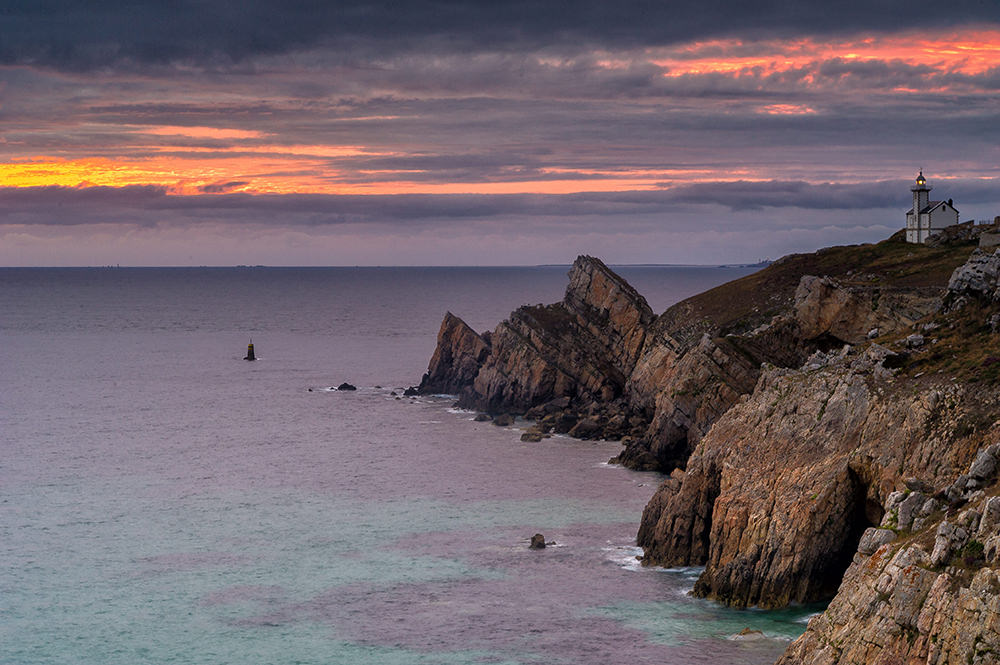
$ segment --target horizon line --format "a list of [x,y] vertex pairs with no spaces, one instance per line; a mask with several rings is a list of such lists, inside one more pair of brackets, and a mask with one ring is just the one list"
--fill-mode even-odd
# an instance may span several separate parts
[[[540,264],[446,265],[442,264],[387,264],[323,265],[274,265],[258,264],[212,265],[205,264],[195,265],[69,265],[23,266],[14,265],[0,266],[0,270],[33,269],[111,270],[126,269],[242,269],[246,270],[263,269],[399,269],[405,268],[464,269],[523,268],[570,268],[574,263],[546,263]],[[774,262],[770,259],[765,259],[755,262],[686,264],[676,263],[606,263],[610,267],[635,268],[649,267],[664,268],[730,268],[764,266]]]

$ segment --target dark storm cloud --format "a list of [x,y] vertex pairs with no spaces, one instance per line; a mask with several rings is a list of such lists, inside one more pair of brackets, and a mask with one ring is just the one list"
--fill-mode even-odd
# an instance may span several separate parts
[[458,52],[483,49],[516,51],[544,47],[580,47],[634,48],[734,34],[754,36],[870,30],[891,30],[1000,20],[1000,9],[994,0],[953,0],[947,3],[914,3],[910,0],[842,0],[833,4],[783,0],[672,2],[586,0],[578,2],[531,0],[473,2],[469,0],[336,2],[299,0],[195,1],[6,0],[0,12],[0,63],[35,63],[73,70],[119,65],[181,62],[228,67],[257,55],[274,55],[324,46],[341,52],[344,62],[411,51]]
[[[525,229],[536,226],[539,219],[559,220],[572,225],[582,218],[626,220],[635,215],[645,220],[658,215],[667,216],[681,209],[689,213],[711,205],[739,212],[765,209],[840,210],[904,209],[907,202],[907,183],[885,181],[854,185],[833,184],[817,185],[792,181],[702,183],[650,191],[576,193],[564,195],[520,194],[496,195],[414,195],[225,194],[192,196],[168,195],[164,188],[144,186],[112,187],[56,187],[0,188],[0,218],[6,224],[61,226],[108,223],[144,226],[196,224],[210,222],[236,225],[265,224],[274,227],[313,227],[349,224],[377,224],[391,227],[498,218],[524,220]],[[1000,179],[953,181],[946,184],[947,192],[959,204],[995,201]],[[241,183],[219,184],[220,191]],[[717,223],[726,225],[726,216]]]
[[248,185],[249,181],[229,181],[231,182],[215,183],[199,187],[198,190],[203,193],[210,194],[217,194],[231,191],[240,187]]

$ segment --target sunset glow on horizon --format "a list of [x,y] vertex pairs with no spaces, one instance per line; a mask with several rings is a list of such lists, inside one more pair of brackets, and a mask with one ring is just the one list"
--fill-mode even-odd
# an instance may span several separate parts
[[[434,261],[427,257],[399,258],[416,247],[410,233],[426,239],[425,255],[433,257],[448,235],[491,220],[518,231],[537,223],[551,230],[532,260],[549,261],[566,251],[560,239],[580,233],[581,242],[618,247],[624,260],[657,261],[662,251],[688,256],[770,255],[823,243],[885,236],[896,225],[892,211],[905,204],[906,183],[920,166],[958,202],[962,217],[991,218],[1000,204],[1000,61],[1000,18],[972,2],[964,20],[952,20],[944,7],[912,12],[904,2],[865,22],[866,5],[842,6],[835,26],[821,9],[805,6],[794,16],[739,4],[724,10],[623,8],[609,14],[601,2],[576,15],[541,2],[531,23],[489,5],[467,5],[460,21],[483,14],[461,34],[423,17],[420,4],[359,4],[360,13],[288,13],[268,0],[256,0],[263,12],[240,30],[211,18],[194,37],[168,9],[145,5],[133,15],[146,31],[119,31],[115,6],[95,3],[82,30],[78,14],[29,9],[6,18],[12,46],[0,54],[0,239],[9,241],[0,262],[43,262],[59,243],[49,237],[54,228],[70,226],[80,233],[96,222],[163,229],[202,224],[276,224],[277,233],[325,233],[348,223],[406,249],[378,261]],[[746,248],[716,242],[732,224],[759,229]],[[406,36],[385,29],[398,12],[411,12]],[[269,213],[253,208],[266,199]]]
[[[408,157],[406,150],[388,151],[376,146],[284,143],[280,130],[273,127],[244,128],[200,125],[122,125],[117,156],[79,154],[71,157],[56,157],[39,154],[18,156],[0,163],[0,187],[153,185],[173,195],[212,194],[240,192],[263,193],[382,194],[409,193],[564,193],[595,191],[624,191],[655,188],[665,179],[693,182],[734,179],[727,169],[664,169],[632,168],[613,172],[555,165],[537,172],[510,172],[488,179],[454,182],[427,179],[429,170],[402,168],[367,169],[353,163],[351,158]],[[927,88],[895,87],[894,91],[908,94],[948,92],[936,83],[937,76],[958,73],[970,76],[1000,68],[1000,30],[969,30],[938,34],[913,33],[878,37],[862,36],[829,44],[812,38],[750,42],[733,39],[680,44],[667,50],[673,55],[651,57],[649,63],[661,68],[665,78],[723,75],[728,77],[773,76],[795,70],[797,79],[787,87],[798,91],[822,93],[825,87],[842,85],[850,70],[822,73],[824,66],[848,63],[904,63],[909,67],[920,67],[919,80],[927,82]],[[806,116],[822,113],[821,105],[789,102],[762,104],[754,109],[764,115]],[[67,147],[64,152],[84,152],[79,148]],[[154,144],[142,137],[158,139]]]
[[736,75],[758,69],[767,75],[798,69],[818,69],[824,62],[837,61],[864,63],[879,62],[900,62],[912,67],[925,67],[929,69],[926,75],[953,73],[972,75],[982,74],[1000,67],[1000,30],[969,29],[957,31],[931,31],[881,36],[866,36],[830,43],[811,38],[786,41],[778,40],[749,43],[734,39],[697,42],[670,49],[667,55],[652,59],[656,64],[665,68],[664,76],[671,77],[712,74]]

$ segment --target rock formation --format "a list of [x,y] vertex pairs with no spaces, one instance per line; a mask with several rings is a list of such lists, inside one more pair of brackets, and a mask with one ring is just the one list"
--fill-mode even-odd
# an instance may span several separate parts
[[800,335],[806,339],[817,339],[827,336],[841,342],[855,344],[865,340],[869,331],[877,328],[881,335],[893,334],[909,328],[913,323],[939,308],[941,304],[941,289],[908,289],[865,286],[846,286],[828,277],[804,276],[796,291],[794,309],[796,321],[800,324]]
[[[460,406],[495,413],[528,414],[529,418],[547,417],[550,428],[584,438],[622,438],[626,445],[616,461],[632,468],[667,471],[685,465],[692,451],[716,420],[755,386],[763,363],[798,368],[812,352],[864,340],[875,327],[883,335],[898,331],[938,307],[944,278],[937,277],[937,287],[915,278],[905,261],[936,265],[925,256],[913,258],[912,244],[889,240],[885,249],[835,248],[812,255],[793,255],[756,274],[683,301],[656,318],[639,293],[595,257],[579,257],[570,271],[566,295],[561,303],[521,307],[491,333],[477,334],[450,312],[442,323],[437,347],[419,392],[458,394]],[[868,263],[883,264],[889,254],[902,277],[869,271]],[[839,279],[810,276],[814,268],[839,269]],[[565,400],[558,410],[540,414],[531,410]],[[954,250],[938,249],[935,254],[954,262]]]
[[[903,475],[919,476],[933,482],[946,478],[967,460],[968,450],[951,431],[937,431],[934,423],[948,408],[936,390],[918,391],[904,399],[887,387],[892,373],[885,370],[879,349],[863,353],[843,352],[812,360],[803,370],[772,368],[763,373],[753,394],[722,416],[700,443],[683,474],[677,474],[660,488],[644,513],[638,536],[648,565],[706,565],[694,592],[736,606],[780,607],[792,602],[808,602],[832,596],[865,528],[881,521],[881,505]],[[956,408],[960,400],[954,395],[946,402]]]
[[826,611],[812,619],[805,634],[792,644],[778,663],[782,665],[879,665],[892,663],[967,664],[985,665],[1000,662],[1000,499],[995,493],[999,444],[994,444],[982,450],[967,472],[945,489],[941,498],[910,490],[892,493],[885,502],[885,517],[880,527],[867,530],[837,595]]
[[581,407],[593,402],[610,402],[621,395],[642,347],[647,329],[655,317],[646,302],[634,289],[596,258],[580,257],[573,265],[564,301],[553,305],[520,307],[489,336],[479,336],[449,312],[442,324],[435,353],[420,387],[421,392],[446,392],[459,394],[461,405],[491,412],[508,411],[522,413],[533,407],[564,397]]
[[454,394],[459,392],[471,384],[490,351],[489,336],[480,336],[463,321],[447,311],[438,334],[438,342],[430,362],[428,371],[424,376],[419,389],[424,393]]
[[524,440],[539,441],[553,431],[583,438],[623,438],[622,464],[670,473],[644,510],[638,536],[647,565],[705,565],[694,592],[733,606],[777,607],[836,596],[827,611],[813,620],[804,636],[790,647],[782,663],[997,663],[1000,604],[1000,491],[996,481],[1000,455],[1000,355],[1000,255],[973,250],[970,233],[963,230],[927,246],[909,245],[896,236],[882,243],[790,256],[755,274],[685,300],[656,318],[639,295],[598,260],[581,256],[572,268],[566,298],[554,305],[519,308],[491,334],[477,335],[449,314],[421,391],[459,393],[460,403],[495,414],[512,412],[534,421]]

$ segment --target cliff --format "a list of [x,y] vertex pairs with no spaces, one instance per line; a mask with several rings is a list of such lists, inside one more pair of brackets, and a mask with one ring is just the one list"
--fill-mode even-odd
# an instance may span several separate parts
[[982,450],[968,470],[938,498],[909,489],[891,494],[885,503],[886,515],[880,528],[867,529],[835,599],[825,611],[811,620],[804,635],[789,647],[778,663],[782,665],[888,665],[896,663],[924,663],[934,665],[985,665],[1000,662],[1000,506],[996,477],[1000,445],[994,444]]
[[[780,665],[883,665],[906,663],[963,665],[1000,663],[1000,443],[1000,421],[996,420],[1000,398],[1000,378],[995,367],[1000,361],[996,356],[1000,293],[1000,255],[977,250],[951,277],[942,314],[927,325],[935,336],[926,349],[910,354],[897,379],[909,388],[924,381],[927,428],[925,451],[894,472],[883,466],[880,480],[887,490],[895,476],[895,491],[883,491],[882,520],[865,530],[837,593],[827,610],[811,620],[804,635],[787,649]],[[883,447],[858,457],[859,465],[876,469],[887,452]],[[944,373],[948,380],[928,382],[925,376]],[[954,465],[961,459],[971,460],[960,475]],[[912,471],[923,476],[899,478]]]
[[835,597],[831,605],[790,649],[785,662],[832,663],[991,662],[996,627],[969,641],[974,621],[994,621],[997,574],[994,564],[1000,545],[991,497],[1000,494],[986,468],[1000,429],[994,422],[1000,401],[1000,255],[974,250],[970,239],[960,234],[957,241],[917,247],[895,237],[875,245],[838,248],[788,257],[759,272],[690,298],[654,317],[643,299],[595,258],[581,257],[572,268],[566,298],[556,305],[520,308],[488,335],[478,336],[447,320],[423,388],[455,386],[463,404],[496,412],[515,411],[537,421],[535,435],[553,429],[583,438],[623,437],[622,464],[671,472],[645,509],[637,536],[647,565],[704,565],[694,593],[734,606],[774,607]]
[[524,306],[515,311],[490,334],[488,340],[475,334],[449,313],[442,325],[435,354],[419,388],[421,392],[450,392],[459,394],[462,406],[496,413],[509,412],[523,413],[532,407],[566,397],[576,406],[610,402],[622,395],[627,377],[631,374],[654,316],[644,298],[598,259],[582,256],[577,259],[569,273],[569,284],[563,301],[552,305]]
[[781,607],[792,602],[811,602],[833,595],[865,529],[881,522],[883,502],[904,478],[916,477],[933,486],[954,477],[974,452],[981,435],[940,424],[955,422],[982,406],[983,394],[969,395],[955,388],[943,399],[940,387],[907,382],[905,386],[883,365],[889,351],[877,344],[860,354],[852,351],[817,355],[800,370],[772,368],[764,372],[752,394],[717,420],[688,463],[687,471],[661,486],[644,513],[637,540],[645,550],[645,563],[661,565],[706,565],[694,593],[737,606]]
[[447,311],[438,333],[438,343],[430,361],[428,371],[423,378],[420,388],[423,392],[449,394],[458,393],[474,381],[482,364],[488,356],[490,351],[489,335],[480,336],[463,321]]

